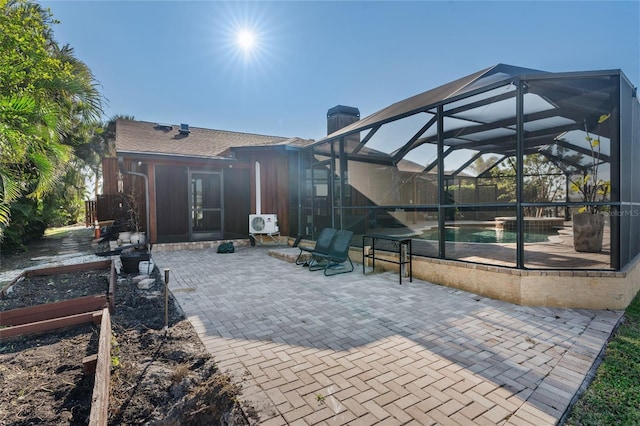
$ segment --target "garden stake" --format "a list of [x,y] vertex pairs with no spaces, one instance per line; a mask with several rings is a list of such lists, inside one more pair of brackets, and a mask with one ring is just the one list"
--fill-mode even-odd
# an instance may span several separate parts
[[165,293],[165,334],[168,329],[168,291],[169,275],[170,269],[165,267],[164,271]]

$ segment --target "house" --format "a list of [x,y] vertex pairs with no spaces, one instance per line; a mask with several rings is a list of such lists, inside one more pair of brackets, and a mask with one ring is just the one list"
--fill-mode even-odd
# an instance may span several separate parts
[[[103,159],[103,195],[98,198],[98,215],[100,220],[121,217],[126,221],[128,216],[127,198],[134,201],[140,212],[146,211],[146,196],[149,207],[147,215],[139,214],[141,228],[148,231],[151,243],[162,243],[225,240],[248,237],[248,217],[257,211],[277,215],[279,227],[283,235],[289,235],[289,230],[297,225],[291,216],[291,193],[295,194],[298,180],[298,151],[315,141],[311,140],[197,128],[186,124],[174,125],[121,119],[116,122],[115,156]],[[260,179],[256,180],[256,170],[260,170]],[[262,202],[256,207],[257,197]]]
[[[410,238],[415,277],[520,304],[609,309],[625,308],[640,288],[640,239],[634,237],[640,228],[640,186],[636,177],[640,160],[640,106],[635,88],[621,70],[556,73],[498,64],[400,101],[362,119],[357,108],[339,105],[327,111],[327,136],[318,141],[239,133],[133,121],[117,122],[116,157],[104,160],[105,195],[114,197],[119,193],[149,194],[149,233],[152,242],[186,242],[248,238],[248,216],[256,211],[277,215],[281,235],[315,237],[325,227],[353,230],[354,256],[363,253],[363,236],[371,233]],[[599,229],[588,233],[600,236],[600,244],[586,250],[577,247],[575,214],[584,209],[601,212]]]

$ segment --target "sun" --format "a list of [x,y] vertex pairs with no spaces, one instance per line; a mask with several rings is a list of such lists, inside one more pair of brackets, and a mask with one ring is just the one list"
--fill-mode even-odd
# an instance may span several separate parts
[[221,12],[215,16],[216,22],[220,20],[224,24],[211,24],[213,44],[211,44],[216,57],[224,61],[225,66],[231,67],[240,66],[243,70],[264,71],[266,67],[270,67],[274,54],[274,42],[277,38],[273,23],[269,21],[268,16],[259,2],[213,2],[222,6]]
[[244,29],[238,32],[236,39],[238,46],[246,53],[254,49],[256,45],[256,39],[255,35],[252,31]]

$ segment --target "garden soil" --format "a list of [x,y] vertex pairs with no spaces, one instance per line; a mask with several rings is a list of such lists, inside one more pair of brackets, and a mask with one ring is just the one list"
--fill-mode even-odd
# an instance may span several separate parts
[[[165,310],[164,281],[156,269],[152,275],[155,284],[147,290],[139,290],[133,282],[134,274],[117,276],[115,310],[112,315],[112,363],[110,389],[109,425],[242,425],[257,424],[257,417],[251,407],[238,405],[238,395],[242,387],[217,370],[215,361],[206,351],[191,325],[184,317],[173,298],[169,297],[168,326],[165,330]],[[83,357],[97,353],[99,327],[88,324],[35,335],[0,339],[0,425],[32,425],[36,424],[83,425],[88,423],[94,376],[83,371]],[[0,300],[0,311],[105,292],[107,288],[109,270],[26,278],[17,283],[4,300]],[[50,237],[31,245],[28,253],[3,258],[0,271],[36,266],[40,262],[51,261],[60,251],[62,237]],[[63,238],[67,246],[90,254],[92,230],[84,228],[66,230]]]

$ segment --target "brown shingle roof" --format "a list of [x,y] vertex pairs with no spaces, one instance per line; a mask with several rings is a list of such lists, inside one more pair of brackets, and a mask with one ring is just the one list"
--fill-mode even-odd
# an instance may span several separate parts
[[131,152],[149,154],[176,155],[191,157],[202,157],[215,158],[232,148],[263,146],[287,145],[299,147],[305,146],[315,142],[307,139],[281,137],[190,127],[190,133],[186,135],[180,134],[180,125],[160,125],[156,123],[119,119],[116,126],[116,152]]

